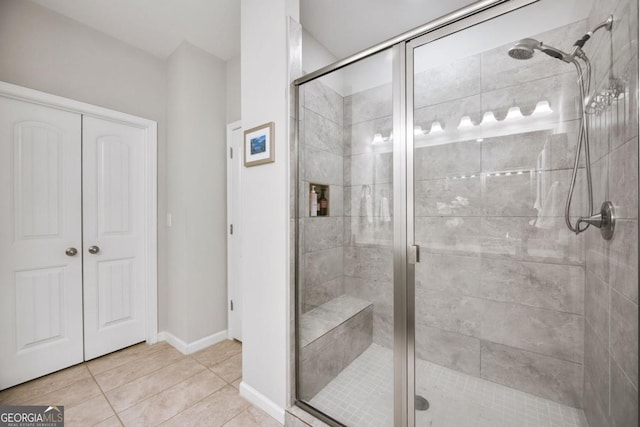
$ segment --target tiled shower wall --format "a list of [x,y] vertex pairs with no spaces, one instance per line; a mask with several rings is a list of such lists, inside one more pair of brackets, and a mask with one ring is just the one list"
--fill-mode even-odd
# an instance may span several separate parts
[[[547,100],[555,111],[552,125],[543,130],[477,140],[460,138],[441,145],[419,148],[415,152],[415,212],[416,242],[421,245],[422,259],[416,270],[416,346],[417,357],[580,408],[582,404],[584,329],[584,236],[574,236],[566,230],[562,215],[579,122],[574,68],[540,55],[524,63],[507,57],[508,45],[416,74],[415,123],[427,130],[436,119],[449,131],[456,129],[463,115],[468,115],[478,125],[485,111],[493,111],[500,121],[511,106],[519,106],[525,115],[531,115],[538,101]],[[374,343],[392,347],[392,226],[381,217],[383,198],[391,202],[391,143],[371,144],[375,132],[387,138],[391,131],[391,86],[386,85],[345,97],[345,203],[346,239],[344,269],[345,293],[374,302]],[[537,36],[548,43],[562,46],[587,31],[583,21]],[[369,190],[373,201],[372,215],[367,215],[366,194]],[[575,201],[575,210],[583,213],[581,200]]]
[[[416,124],[427,130],[435,119],[444,124],[445,129],[455,129],[464,114],[478,124],[485,112],[492,111],[499,120],[504,119],[510,107],[519,107],[525,116],[507,134],[478,140],[474,139],[418,149],[416,153],[416,240],[422,247],[424,256],[416,269],[416,340],[417,356],[467,373],[575,407],[582,407],[584,331],[584,237],[572,235],[563,223],[564,202],[568,189],[579,121],[576,73],[573,67],[542,54],[527,61],[517,61],[506,55],[512,43],[459,60],[439,69],[416,76]],[[581,21],[533,37],[551,45],[562,47],[586,32],[586,22]],[[548,101],[554,112],[550,117],[540,119],[531,115],[539,101]],[[573,213],[584,212],[584,188],[579,180]],[[539,120],[550,124],[536,131],[524,132],[520,129]]]
[[[595,204],[611,198],[622,215],[614,241],[605,244],[595,229],[576,237],[567,230],[562,215],[571,172],[579,122],[575,69],[541,54],[526,62],[513,60],[505,54],[512,44],[458,60],[416,76],[415,123],[427,130],[436,119],[448,130],[455,129],[464,114],[478,124],[484,112],[492,110],[501,121],[511,106],[518,106],[527,117],[541,100],[550,101],[555,125],[539,130],[477,140],[460,138],[450,143],[416,150],[416,239],[422,248],[422,262],[417,266],[416,301],[417,357],[576,407],[585,407],[592,426],[607,425],[623,426],[637,415],[637,406],[631,405],[637,395],[637,213],[637,173],[636,55],[614,54],[617,73],[629,83],[625,103],[616,105],[616,111],[593,121],[592,158],[596,180]],[[374,343],[392,347],[392,223],[384,208],[392,209],[392,158],[390,141],[372,145],[373,135],[390,136],[392,125],[391,85],[386,85],[344,97],[318,81],[304,85],[301,95],[301,180],[302,255],[304,312],[345,293],[374,303]],[[598,2],[590,18],[534,37],[563,49],[614,8],[618,17],[637,17],[634,2]],[[598,83],[606,80],[605,47],[636,47],[637,22],[617,23],[612,44],[594,39],[585,49],[594,59]],[[331,218],[308,218],[308,181],[331,185]],[[583,181],[579,181],[572,214],[583,215],[586,211]]]
[[391,83],[372,89],[345,97],[344,108],[345,116],[344,120],[345,154],[344,170],[345,184],[345,232],[347,243],[345,247],[344,276],[345,293],[372,302],[374,307],[373,330],[373,342],[391,348],[393,336],[393,227],[391,213],[393,209],[392,166],[391,140],[372,143],[375,134],[379,133],[385,139],[389,137],[392,127],[392,92]]
[[[302,218],[302,233],[303,239],[301,257],[303,277],[301,293],[303,304],[302,311],[306,312],[343,294],[344,221],[343,194],[343,98],[335,91],[320,81],[313,81],[303,86],[300,91],[301,97],[300,145],[301,173],[299,217]],[[309,183],[329,185],[330,217],[309,217]]]
[[588,20],[591,28],[613,13],[615,20],[612,33],[601,32],[591,40],[588,51],[593,61],[596,75],[595,92],[610,87],[612,78],[617,80],[624,89],[624,96],[592,117],[592,159],[595,187],[594,203],[597,209],[603,200],[612,200],[616,210],[617,223],[613,241],[604,241],[596,229],[587,229],[586,255],[585,348],[584,409],[591,427],[617,427],[638,425],[638,193],[638,86],[638,2],[630,0],[597,0]]

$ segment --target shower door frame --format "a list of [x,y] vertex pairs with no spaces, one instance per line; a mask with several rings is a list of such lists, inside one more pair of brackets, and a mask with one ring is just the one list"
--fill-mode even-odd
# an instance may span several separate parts
[[299,257],[300,235],[298,231],[300,206],[299,175],[299,130],[300,86],[386,50],[393,51],[392,77],[393,103],[393,231],[393,289],[394,295],[393,314],[393,373],[394,427],[415,427],[415,312],[415,263],[419,262],[419,249],[415,244],[414,185],[414,71],[414,50],[442,38],[538,2],[540,0],[482,0],[444,16],[422,26],[294,80],[292,88],[294,92],[294,145],[296,189],[295,200],[295,246],[294,321],[295,335],[293,352],[295,359],[293,388],[294,404],[332,426],[344,426],[340,422],[298,398],[300,371],[300,329],[299,320],[301,270]]

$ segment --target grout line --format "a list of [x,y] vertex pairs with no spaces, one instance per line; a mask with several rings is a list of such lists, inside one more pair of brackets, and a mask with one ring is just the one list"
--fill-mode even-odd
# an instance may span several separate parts
[[[150,400],[155,397],[176,386],[181,383],[198,375],[203,372],[197,372],[192,375],[182,379],[182,380],[163,389],[154,394],[150,395],[139,401],[124,409],[119,413],[114,410],[120,419],[119,414],[126,411],[143,402]],[[218,389],[199,400],[172,417],[170,419],[190,408],[201,401],[220,390],[222,390]],[[167,419],[163,423],[169,420]]]
[[[174,360],[161,366],[154,370],[149,372],[144,375],[130,379],[130,380],[115,387],[107,391],[111,391],[133,382],[141,378],[142,378],[166,368],[179,360],[178,358]],[[115,369],[119,368],[126,365],[130,363],[134,363],[133,361],[126,364],[120,365]],[[136,363],[143,359],[142,357],[134,362]],[[95,375],[99,375],[109,371],[105,371]],[[177,352],[179,351],[172,347],[170,348]],[[183,356],[185,355],[180,355]]]
[[[212,367],[208,367],[200,362],[194,358],[195,361],[203,366],[219,379],[223,381],[226,385],[202,398],[194,403],[163,422],[163,424],[183,413],[213,395],[223,390],[226,386],[230,386],[239,393],[239,391],[233,387],[232,383],[228,382],[223,378],[216,373],[212,371],[212,368],[228,360],[232,357],[242,353],[240,352],[224,360],[224,361],[214,365]],[[247,409],[248,408],[244,408],[225,423],[227,423]],[[186,356],[191,358],[191,355]]]
[[125,351],[137,346],[142,345],[148,345],[152,350],[147,353],[137,355],[133,360],[127,361],[119,364],[97,373],[94,375],[100,375],[107,372],[125,365],[139,360],[147,357],[153,354],[155,354],[169,347],[162,345],[155,349],[152,348],[156,345],[151,345],[144,343],[135,344],[108,354],[104,355],[92,360],[84,362],[87,365],[87,369],[91,370],[90,366],[91,362],[99,360],[105,357],[115,357],[115,355],[124,353]]
[[[142,402],[150,399],[173,387],[182,382],[195,376],[201,373],[198,372],[191,375],[192,376],[185,377],[173,384],[169,385],[163,389],[140,400],[133,403],[129,406],[120,410],[120,412],[123,412]],[[137,378],[130,382],[117,387],[108,391],[110,392],[115,390],[125,385],[131,384],[135,381],[146,377],[159,371],[159,369],[141,377]],[[181,362],[178,360],[160,369],[167,368],[174,364]]]
[[[638,307],[639,303],[635,301],[634,301],[624,294],[614,286],[609,284],[603,280],[601,281],[610,287],[612,291],[613,291],[628,302],[632,304],[637,307]],[[600,279],[599,276],[598,279]]]
[[212,365],[211,367],[205,364],[194,357],[194,353],[186,356],[192,358],[207,369],[210,369],[223,363],[238,355],[238,354],[242,354],[242,350],[239,351]]
[[[167,423],[167,422],[175,418],[181,414],[192,408],[198,404],[206,399],[222,390],[224,386],[217,390],[216,390],[200,399],[199,400],[194,402],[189,406],[180,411],[169,418],[161,422],[161,424]],[[168,389],[163,390],[164,391]]]
[[[13,393],[20,394],[19,389],[22,388],[29,388],[33,386],[36,382],[43,382],[45,378],[55,375],[67,370],[81,366],[86,364],[86,362],[81,362],[41,376],[19,384],[10,387],[0,391],[0,398],[5,395],[8,395],[10,400]],[[45,393],[48,393],[60,390],[86,378],[83,378],[72,382],[58,387],[54,389],[47,389]],[[9,403],[5,403],[1,398],[0,400],[0,405],[9,405]],[[29,399],[33,399],[31,393],[29,393]],[[86,370],[88,368],[85,366]]]
[[[92,372],[89,369],[87,365],[87,370],[88,370],[93,380],[98,387],[103,397],[110,407],[119,422],[120,422],[121,426],[124,426],[124,424],[118,413],[115,409],[110,401],[106,395],[106,394],[99,383],[96,379]],[[111,417],[109,417],[105,419],[105,420],[110,418]],[[104,420],[99,421],[101,422],[104,421]]]

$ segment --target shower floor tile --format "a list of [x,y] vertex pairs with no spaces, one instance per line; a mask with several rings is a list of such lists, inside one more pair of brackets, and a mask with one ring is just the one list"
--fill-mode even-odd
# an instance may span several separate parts
[[[588,427],[583,411],[523,392],[449,369],[426,361],[418,360],[416,364],[417,394],[427,398],[431,407],[425,412],[416,412],[416,426],[436,427]],[[393,426],[393,355],[392,350],[373,344],[312,399],[310,404],[323,412],[333,416],[348,426],[384,427]]]

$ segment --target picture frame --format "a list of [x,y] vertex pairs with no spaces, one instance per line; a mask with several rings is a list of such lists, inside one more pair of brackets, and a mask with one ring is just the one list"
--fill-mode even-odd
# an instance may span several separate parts
[[274,122],[270,122],[244,131],[244,166],[249,167],[275,162],[274,137],[275,126]]

